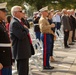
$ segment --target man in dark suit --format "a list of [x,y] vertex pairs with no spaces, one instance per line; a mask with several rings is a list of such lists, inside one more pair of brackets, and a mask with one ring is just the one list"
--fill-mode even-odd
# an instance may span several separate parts
[[67,10],[68,14],[69,21],[71,29],[69,32],[68,44],[70,45],[74,45],[73,41],[72,43],[72,38],[73,30],[73,26],[71,16],[71,10]]
[[62,10],[63,13],[61,19],[63,27],[64,33],[64,47],[67,48],[71,48],[68,46],[68,42],[66,41],[68,41],[69,33],[69,32],[71,29],[69,22],[69,19],[67,15],[67,10],[65,9]]
[[40,40],[40,35],[41,34],[40,30],[38,22],[39,23],[40,16],[39,12],[34,12],[33,18],[34,26],[34,31],[36,36],[37,37],[35,38]]
[[12,64],[11,61],[12,63],[11,58],[11,45],[10,41],[9,36],[6,29],[5,24],[6,11],[6,7],[7,3],[6,2],[4,3],[0,3],[0,75],[12,75],[12,68],[11,70],[12,66]]
[[72,38],[72,42],[75,42],[75,31],[76,23],[76,19],[74,15],[75,13],[73,9],[71,9],[71,17],[70,15],[71,18],[73,30]]
[[15,59],[17,60],[17,65],[18,75],[28,75],[29,69],[29,59],[31,56],[31,43],[30,45],[31,41],[30,42],[29,37],[28,32],[29,34],[28,28],[25,24],[24,26],[22,22],[21,21],[22,16],[23,18],[22,7],[20,6],[13,6],[11,9],[11,13],[13,17],[10,24],[10,35],[12,43],[12,46],[14,58]]

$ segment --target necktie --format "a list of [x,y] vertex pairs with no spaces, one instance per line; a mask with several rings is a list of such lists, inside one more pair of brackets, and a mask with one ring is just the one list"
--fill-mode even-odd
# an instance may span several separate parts
[[24,24],[21,20],[20,24],[21,22],[21,25],[25,25]]
[[[28,32],[28,36],[30,43],[31,45],[32,43],[32,41],[29,33]],[[24,24],[21,20],[20,24],[21,22],[21,25],[25,25]]]

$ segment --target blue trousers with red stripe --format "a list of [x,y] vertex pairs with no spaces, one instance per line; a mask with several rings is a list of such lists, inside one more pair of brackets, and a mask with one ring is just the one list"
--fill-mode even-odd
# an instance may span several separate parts
[[49,67],[50,66],[49,62],[50,54],[51,51],[49,50],[51,50],[51,46],[50,45],[52,41],[51,38],[50,34],[42,34],[42,32],[40,37],[43,43],[43,67]]
[[10,67],[6,67],[8,68],[2,68],[4,69],[0,70],[0,75],[12,75],[12,68]]
[[50,56],[53,56],[53,52],[54,44],[54,36],[51,34],[50,33],[51,38],[51,42],[50,46],[51,48]]

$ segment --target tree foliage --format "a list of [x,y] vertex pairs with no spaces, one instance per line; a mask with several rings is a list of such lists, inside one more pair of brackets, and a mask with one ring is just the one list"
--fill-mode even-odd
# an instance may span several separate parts
[[[51,10],[51,8],[58,9],[68,8],[69,9],[74,8],[75,10],[76,6],[76,0],[0,0],[0,2],[8,2],[8,6],[7,4],[9,11],[11,7],[15,5],[23,5],[23,4],[25,1],[31,5],[33,7],[38,10],[43,7],[48,5]],[[58,3],[57,3],[54,1],[58,1]]]
[[[59,9],[68,8],[69,9],[74,8],[75,10],[76,6],[76,0],[26,0],[26,2],[27,2],[31,5],[36,7],[37,9],[38,10],[43,7],[48,5],[50,8]],[[58,2],[58,3],[55,2],[59,1]],[[53,3],[52,4],[52,2],[53,2]]]

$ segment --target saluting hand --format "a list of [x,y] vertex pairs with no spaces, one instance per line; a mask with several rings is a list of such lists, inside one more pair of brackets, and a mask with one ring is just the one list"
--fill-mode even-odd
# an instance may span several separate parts
[[28,28],[27,29],[29,28],[25,25],[24,24],[24,28]]
[[53,22],[51,25],[51,28],[54,28],[55,26],[55,24]]
[[3,66],[0,62],[0,71],[3,67]]
[[66,32],[69,30],[65,29],[65,33]]

